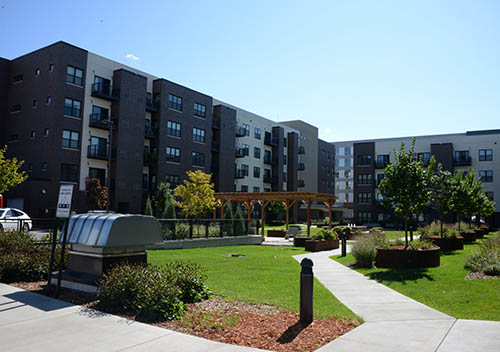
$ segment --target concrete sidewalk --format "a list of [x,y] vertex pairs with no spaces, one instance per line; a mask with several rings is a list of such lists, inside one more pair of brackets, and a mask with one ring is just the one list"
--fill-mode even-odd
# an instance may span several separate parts
[[319,349],[318,351],[417,351],[421,352],[426,351],[446,352],[451,351],[500,351],[500,322],[463,320],[459,320],[420,303],[368,278],[361,274],[344,266],[329,258],[329,256],[340,254],[340,250],[336,250],[305,254],[293,257],[300,262],[305,257],[312,259],[314,264],[313,270],[315,277],[341,301],[355,313],[365,320],[364,324]]
[[65,351],[129,351],[133,352],[176,351],[214,351],[218,352],[235,351],[263,351],[255,349],[220,343],[176,332],[88,309],[0,283],[0,351],[46,351],[50,352]]

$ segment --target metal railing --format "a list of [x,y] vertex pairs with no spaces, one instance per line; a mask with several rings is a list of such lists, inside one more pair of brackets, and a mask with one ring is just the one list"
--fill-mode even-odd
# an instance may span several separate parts
[[119,89],[115,89],[110,85],[112,84],[98,83],[93,83],[91,87],[91,95],[93,96],[102,98],[110,100],[118,100],[119,98]]
[[160,223],[162,233],[164,240],[177,240],[199,238],[212,238],[228,236],[243,236],[249,234],[259,234],[259,220],[250,219],[235,220],[219,219],[157,219]]
[[89,145],[88,148],[88,152],[87,157],[90,158],[106,160],[108,159],[108,148],[102,147],[98,145]]

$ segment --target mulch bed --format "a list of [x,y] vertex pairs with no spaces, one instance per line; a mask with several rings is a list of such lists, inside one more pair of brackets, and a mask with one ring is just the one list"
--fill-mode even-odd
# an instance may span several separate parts
[[[248,304],[240,301],[228,302],[219,297],[214,297],[205,301],[188,305],[188,311],[183,319],[176,321],[167,321],[155,323],[152,325],[220,342],[274,351],[286,352],[299,351],[313,351],[355,328],[360,323],[352,321],[341,321],[334,319],[314,319],[310,325],[305,326],[299,322],[299,313],[284,312],[273,306]],[[61,288],[59,299],[89,308],[93,308],[97,302],[97,296],[90,294],[81,293]],[[203,323],[197,324],[196,320],[193,328],[188,327],[193,325],[186,324],[184,320],[192,320],[204,315],[202,313],[208,313],[220,321],[224,321],[224,317],[237,317],[235,324],[216,328],[205,327]],[[45,295],[46,280],[40,282],[27,282],[9,283],[13,286]],[[135,317],[125,316],[130,320]]]
[[470,272],[465,278],[466,280],[479,279],[486,279],[484,280],[491,279],[499,279],[500,277],[500,275],[488,275],[484,273],[480,272]]

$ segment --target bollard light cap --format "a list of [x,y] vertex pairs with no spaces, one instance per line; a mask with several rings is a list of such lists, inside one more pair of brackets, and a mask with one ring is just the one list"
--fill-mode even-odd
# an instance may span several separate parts
[[306,267],[312,268],[313,266],[313,262],[312,260],[308,258],[304,258],[301,262],[301,265],[303,268]]

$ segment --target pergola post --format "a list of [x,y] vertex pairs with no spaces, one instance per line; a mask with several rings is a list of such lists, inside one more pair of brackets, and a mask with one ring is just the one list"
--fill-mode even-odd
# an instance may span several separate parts
[[229,200],[222,200],[221,205],[221,219],[224,219],[224,210],[226,205],[228,201]]
[[285,205],[286,209],[286,228],[287,232],[289,228],[289,211],[292,206],[293,206],[296,201],[296,200],[291,201],[289,200],[284,201],[286,202],[281,202]]
[[313,200],[309,199],[307,201],[307,234],[309,238],[310,236],[311,219],[310,208],[311,210],[312,201]]
[[262,241],[264,241],[265,235],[265,208],[269,203],[271,201],[262,201],[261,203],[260,201],[261,207],[261,219],[262,229],[261,238],[262,236]]

